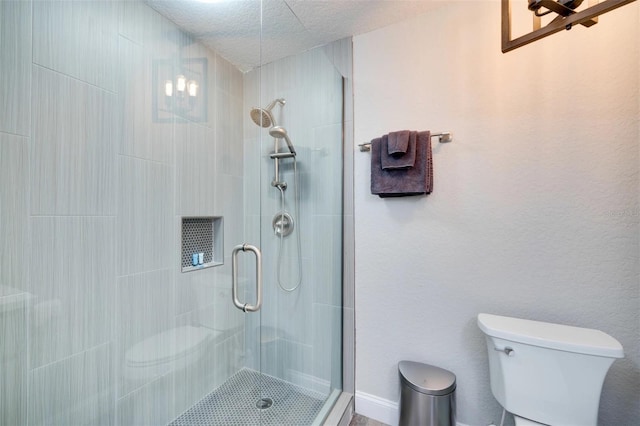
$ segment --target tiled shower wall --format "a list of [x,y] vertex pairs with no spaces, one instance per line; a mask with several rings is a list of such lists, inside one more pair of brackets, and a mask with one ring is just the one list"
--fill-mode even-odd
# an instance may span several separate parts
[[[243,175],[242,112],[243,86],[241,73],[216,54],[202,47],[142,3],[130,1],[53,2],[0,1],[0,372],[0,424],[162,424],[175,417],[243,365],[244,328],[241,317],[230,306],[229,258],[224,266],[182,274],[179,270],[180,216],[223,216],[226,246],[243,241]],[[207,81],[199,87],[209,95],[205,120],[194,122],[173,115],[163,122],[153,121],[153,62],[159,59],[177,64],[191,57],[207,61]],[[185,331],[203,327],[214,331],[206,352],[207,364],[198,359],[189,365],[155,369],[134,369],[125,361],[143,341],[149,354],[157,357],[179,343]]]

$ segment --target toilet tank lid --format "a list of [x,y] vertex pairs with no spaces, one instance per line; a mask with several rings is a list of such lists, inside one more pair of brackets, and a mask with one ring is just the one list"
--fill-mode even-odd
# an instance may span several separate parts
[[584,354],[614,358],[624,358],[622,345],[613,337],[601,331],[597,330],[557,324],[481,313],[477,320],[479,328],[486,334],[490,336],[531,345]]

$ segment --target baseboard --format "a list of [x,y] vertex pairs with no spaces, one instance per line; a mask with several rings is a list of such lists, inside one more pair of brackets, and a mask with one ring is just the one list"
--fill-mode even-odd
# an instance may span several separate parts
[[[364,392],[356,391],[355,398],[355,411],[356,413],[391,426],[398,426],[399,414],[399,404]],[[456,422],[456,426],[471,426],[458,422]]]
[[397,426],[399,418],[399,404],[364,392],[356,391],[355,398],[355,412],[366,417],[370,418],[391,426]]

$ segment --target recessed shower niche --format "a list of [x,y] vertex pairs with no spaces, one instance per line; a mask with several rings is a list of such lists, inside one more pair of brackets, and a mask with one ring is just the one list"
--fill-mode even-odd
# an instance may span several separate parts
[[215,266],[222,265],[224,259],[223,255],[224,251],[223,244],[223,217],[182,217],[181,235],[182,249],[181,264],[182,272],[187,272]]

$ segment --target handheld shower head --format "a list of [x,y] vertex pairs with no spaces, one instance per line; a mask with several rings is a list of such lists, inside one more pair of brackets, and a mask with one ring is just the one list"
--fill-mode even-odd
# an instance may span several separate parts
[[250,114],[252,121],[259,126],[266,128],[276,126],[275,120],[271,111],[277,103],[284,106],[286,102],[284,98],[278,98],[273,101],[265,108],[255,107],[251,109]]
[[296,152],[293,146],[291,141],[288,136],[287,132],[285,128],[281,126],[274,126],[269,130],[269,134],[273,137],[279,139],[284,139],[287,145],[290,152],[295,156]]

